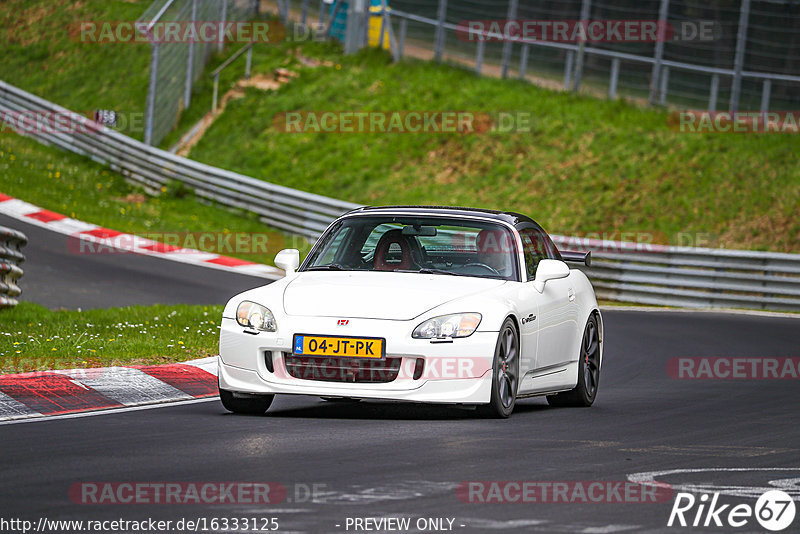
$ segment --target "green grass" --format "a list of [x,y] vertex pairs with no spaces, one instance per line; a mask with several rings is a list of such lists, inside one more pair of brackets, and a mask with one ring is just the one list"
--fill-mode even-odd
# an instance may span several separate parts
[[[82,21],[136,21],[150,5],[151,0],[83,0],[79,2],[67,0],[4,0],[0,5],[0,79],[75,111],[90,116],[94,109],[114,110],[127,117],[144,112],[149,73],[150,47],[148,43],[100,43],[82,42],[75,30]],[[142,139],[141,128],[120,128],[124,132],[137,138]]]
[[75,311],[52,311],[32,303],[22,302],[15,308],[2,311],[2,322],[0,326],[0,374],[27,372],[54,369],[99,367],[115,365],[170,363],[218,354],[219,324],[223,306],[199,306],[177,305],[137,306],[99,310]]
[[[656,242],[786,251],[800,251],[800,220],[795,216],[800,199],[800,141],[793,135],[722,135],[678,134],[667,129],[665,111],[542,89],[520,81],[477,77],[469,70],[412,60],[392,65],[387,54],[372,49],[346,58],[334,44],[256,45],[253,72],[269,75],[276,67],[289,67],[301,76],[275,93],[248,88],[243,99],[234,100],[191,153],[196,159],[295,188],[367,204],[410,203],[444,203],[517,210],[531,215],[554,234],[596,233],[612,239],[639,232]],[[82,44],[69,35],[70,26],[85,20],[136,20],[146,9],[150,0],[83,0],[10,0],[0,3],[0,78],[80,112],[101,108],[133,113],[143,111],[147,82],[149,44]],[[16,167],[13,175],[4,174],[9,161],[0,158],[0,189],[44,206],[118,229],[137,232],[223,229],[229,212],[208,210],[191,199],[156,200],[137,203],[119,201],[130,193],[130,186],[105,186],[107,175],[97,179],[94,169],[84,178],[78,158],[68,161],[76,171],[60,181]],[[288,110],[421,110],[524,111],[533,116],[532,131],[478,135],[418,134],[283,134],[272,128],[273,116]],[[193,93],[193,103],[163,145],[168,146],[210,108],[211,82],[204,75]],[[38,165],[37,150],[12,136],[0,135],[0,147]],[[305,55],[331,59],[337,67],[305,68],[290,52],[299,48]],[[232,87],[244,68],[242,59],[223,73],[220,94]],[[234,51],[233,46],[212,60],[212,68]]]
[[[72,32],[81,21],[135,21],[150,4],[151,0],[85,0],[79,3],[60,0],[8,0],[0,4],[0,78],[70,109],[88,114],[95,109],[111,109],[123,113],[140,113],[144,110],[151,47],[146,43],[81,43]],[[271,265],[275,252],[291,246],[306,251],[310,248],[306,240],[289,237],[260,223],[250,214],[209,206],[178,189],[169,189],[157,197],[148,196],[114,172],[85,158],[44,146],[4,130],[0,134],[0,191],[63,214],[106,227],[157,239],[163,234],[180,232],[263,233],[267,238],[266,250],[217,251],[224,254]],[[208,84],[204,77],[198,88],[199,94],[209,101]],[[233,83],[237,71],[227,70],[222,83]],[[122,128],[124,133],[140,139],[143,132]],[[215,62],[220,62],[231,50],[226,50]]]
[[265,245],[254,250],[247,246],[232,250],[219,250],[212,247],[207,250],[256,262],[273,264],[274,255],[283,248],[298,248],[305,253],[311,248],[305,239],[287,236],[259,222],[252,214],[232,211],[205,203],[177,188],[169,188],[159,196],[149,196],[114,172],[83,157],[39,144],[32,140],[8,133],[0,136],[0,192],[16,197],[53,211],[104,227],[165,241],[165,234],[176,234],[180,244],[186,243],[189,238],[183,232],[210,232],[224,235],[232,233],[259,234]]
[[[624,232],[641,232],[654,242],[800,252],[800,220],[796,215],[800,199],[800,138],[790,135],[680,134],[668,129],[666,110],[643,109],[620,100],[612,101],[542,89],[523,82],[479,77],[464,69],[413,60],[393,64],[385,53],[370,49],[353,56],[341,56],[335,46],[310,43],[301,46],[304,55],[333,59],[339,67],[304,67],[289,52],[298,45],[255,47],[254,72],[267,73],[282,65],[300,73],[299,78],[269,94],[250,87],[243,98],[232,101],[190,154],[194,159],[298,189],[367,204],[417,203],[466,205],[519,211],[531,215],[553,233],[572,234],[595,232],[614,240]],[[355,134],[281,133],[271,125],[276,113],[299,110],[418,110],[523,111],[533,118],[530,132],[473,134]]]

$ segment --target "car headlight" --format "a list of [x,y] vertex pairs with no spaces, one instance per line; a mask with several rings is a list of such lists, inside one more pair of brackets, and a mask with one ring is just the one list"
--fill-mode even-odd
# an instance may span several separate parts
[[277,328],[276,321],[273,314],[268,308],[250,301],[243,301],[238,305],[236,316],[237,323],[241,326],[246,327],[251,327],[262,331],[275,332]]
[[482,317],[479,313],[463,313],[459,314],[452,314],[435,317],[425,321],[416,327],[412,334],[412,338],[422,339],[445,338],[455,338],[466,337],[472,334],[477,328],[481,321]]

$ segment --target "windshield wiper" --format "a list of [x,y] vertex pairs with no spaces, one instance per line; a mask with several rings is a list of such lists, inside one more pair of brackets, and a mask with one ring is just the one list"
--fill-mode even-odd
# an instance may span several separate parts
[[335,263],[331,263],[331,264],[316,266],[309,267],[303,270],[308,271],[334,270],[336,271],[349,270],[341,264]]
[[417,271],[413,271],[416,272],[426,274],[439,274],[457,276],[461,276],[460,274],[450,271],[440,269],[432,268],[422,268]]

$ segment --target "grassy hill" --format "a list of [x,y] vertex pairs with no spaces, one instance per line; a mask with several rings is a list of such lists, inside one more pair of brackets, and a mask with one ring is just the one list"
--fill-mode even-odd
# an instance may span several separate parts
[[[136,21],[152,2],[148,0],[83,0],[79,2],[68,0],[3,0],[0,4],[0,79],[80,113],[89,114],[96,109],[110,109],[122,114],[140,113],[144,112],[149,72],[150,46],[146,43],[110,43],[98,44],[80,41],[73,32],[82,21]],[[135,137],[142,138],[141,132],[127,132]]]
[[[698,233],[707,245],[800,252],[800,221],[795,217],[800,200],[800,140],[796,135],[680,134],[667,128],[667,112],[543,89],[520,81],[477,77],[471,71],[412,60],[393,65],[386,54],[371,50],[346,58],[335,45],[308,43],[255,46],[254,74],[270,77],[275,68],[285,67],[300,75],[275,92],[245,87],[243,98],[233,99],[190,153],[196,159],[291,187],[367,204],[410,203],[444,203],[517,210],[531,215],[552,232],[568,234],[596,233],[613,239],[640,232],[661,243],[693,244]],[[83,20],[135,20],[144,12],[150,0],[7,0],[0,4],[0,78],[79,112],[100,108],[137,112],[144,110],[149,52],[148,44],[81,44],[69,36],[69,26]],[[468,111],[502,111],[530,113],[530,132],[472,134],[350,134],[282,133],[272,125],[276,114],[293,110]],[[0,189],[55,210],[74,212],[90,221],[138,232],[144,223],[131,216],[137,209],[118,205],[122,195],[86,178],[103,170],[90,164],[88,172],[76,171],[74,178],[40,189],[50,178],[37,170],[39,162],[55,158],[79,170],[85,162],[4,133],[0,138],[6,153],[22,154],[36,169],[7,172],[9,160],[0,159]],[[211,84],[203,77],[179,126],[184,132],[209,109]],[[191,226],[194,207],[183,207],[162,215],[167,226]],[[231,88],[243,69],[239,63],[223,73],[222,93]],[[308,66],[308,58],[327,60],[322,66]],[[175,132],[164,143],[176,141],[180,132]],[[150,207],[158,202],[148,198],[143,204]],[[116,176],[117,187],[128,187]],[[210,67],[225,59],[217,56]]]
[[212,241],[207,250],[271,265],[275,254],[283,248],[294,247],[306,252],[310,247],[304,239],[287,236],[261,223],[251,214],[233,211],[203,203],[181,187],[166,187],[159,196],[146,196],[141,189],[125,181],[121,175],[83,157],[39,144],[35,141],[12,134],[2,134],[0,138],[0,192],[19,198],[74,218],[106,227],[163,241],[173,238],[186,239],[182,234],[199,232],[259,234],[264,247],[216,250]]
[[[691,244],[698,233],[707,245],[800,252],[800,222],[796,216],[800,200],[800,137],[789,134],[686,134],[668,129],[666,110],[640,108],[622,101],[609,101],[542,89],[523,82],[478,77],[463,69],[412,60],[393,65],[386,54],[370,49],[354,56],[341,56],[335,47],[310,43],[303,46],[259,47],[255,60],[255,72],[270,73],[277,67],[287,67],[300,75],[274,92],[246,88],[244,98],[233,100],[190,153],[192,158],[287,186],[362,203],[441,203],[516,210],[533,216],[550,231],[566,234],[596,232],[613,238],[623,232],[645,232],[657,242]],[[530,113],[532,120],[530,132],[473,134],[282,133],[272,125],[276,114],[297,110],[379,110],[384,111],[417,110],[520,111]],[[308,56],[329,60],[332,66],[306,66]]]
[[[78,2],[63,0],[4,0],[0,5],[0,79],[78,112],[86,113],[98,108],[116,110],[122,113],[142,112],[144,108],[149,69],[150,47],[147,43],[92,44],[78,42],[69,31],[82,21],[133,21],[138,19],[150,4],[150,0],[85,0]],[[304,250],[309,246],[302,240],[294,241],[260,223],[251,215],[208,206],[177,188],[170,188],[158,197],[145,196],[140,189],[125,182],[121,176],[87,159],[39,144],[5,129],[0,134],[0,191],[44,207],[85,221],[136,234],[155,236],[169,232],[221,232],[268,233],[266,254],[228,253],[249,260],[272,264],[273,254],[285,246],[295,245]],[[141,139],[141,131],[124,132]]]

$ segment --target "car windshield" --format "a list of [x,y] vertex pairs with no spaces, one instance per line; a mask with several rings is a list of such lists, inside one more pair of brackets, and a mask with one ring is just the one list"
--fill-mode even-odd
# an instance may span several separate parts
[[480,277],[513,280],[519,280],[516,246],[514,236],[508,228],[494,222],[447,217],[380,216],[358,216],[344,219],[324,235],[303,266],[302,271],[388,271]]

